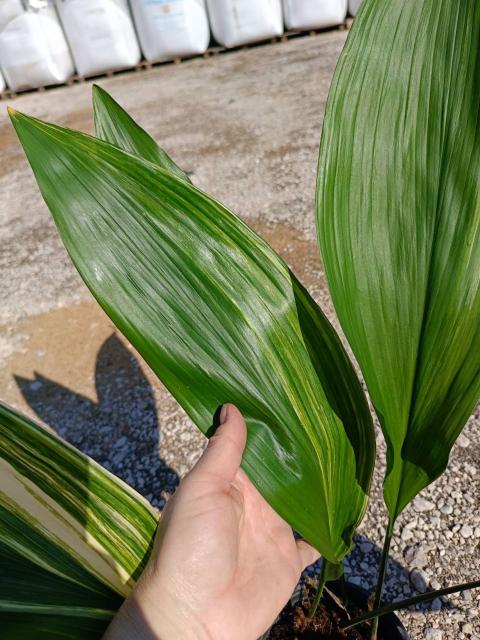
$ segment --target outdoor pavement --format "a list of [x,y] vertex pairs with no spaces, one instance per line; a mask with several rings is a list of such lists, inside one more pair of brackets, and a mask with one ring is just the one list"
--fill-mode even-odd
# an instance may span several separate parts
[[[43,422],[131,484],[160,508],[201,452],[205,440],[136,353],[97,306],[70,263],[5,113],[7,102],[0,102],[0,398]],[[239,214],[284,257],[338,329],[317,251],[314,224],[314,194],[317,153],[324,106],[334,67],[346,37],[346,31],[334,31],[186,62],[159,66],[147,71],[125,73],[98,81],[150,132],[199,186]],[[402,599],[417,591],[480,578],[480,419],[477,411],[454,448],[448,472],[421,495],[399,519],[386,597]],[[433,603],[424,611],[405,611],[401,616],[414,639],[446,640],[480,639],[480,590]],[[87,132],[93,132],[90,82],[51,90],[25,94],[9,102],[16,110]],[[373,586],[386,513],[380,498],[383,464],[379,464],[372,503],[359,535],[358,544],[347,565],[347,574],[354,583]],[[381,459],[384,448],[379,437]]]

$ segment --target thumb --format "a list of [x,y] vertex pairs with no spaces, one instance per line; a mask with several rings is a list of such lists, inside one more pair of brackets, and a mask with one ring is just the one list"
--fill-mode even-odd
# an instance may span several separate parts
[[228,483],[233,481],[239,469],[246,443],[247,433],[245,422],[239,410],[233,404],[224,404],[221,410],[220,417],[220,425],[214,435],[210,439],[207,447],[195,468],[194,472],[208,473],[217,476]]

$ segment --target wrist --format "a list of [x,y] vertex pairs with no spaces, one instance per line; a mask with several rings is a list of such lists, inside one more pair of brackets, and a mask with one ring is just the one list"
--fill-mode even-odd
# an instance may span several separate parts
[[132,605],[137,611],[144,624],[150,631],[151,635],[147,640],[205,640],[213,640],[204,623],[190,610],[188,598],[175,597],[167,592],[156,589],[143,582],[134,591]]
[[141,582],[123,604],[105,634],[103,640],[180,640],[214,640],[205,625],[190,612],[185,602],[173,599],[167,594],[162,594],[158,590],[150,589],[146,582]]

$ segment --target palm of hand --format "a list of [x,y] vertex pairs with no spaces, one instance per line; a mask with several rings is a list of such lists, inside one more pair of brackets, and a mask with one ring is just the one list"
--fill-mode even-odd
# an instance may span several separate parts
[[188,616],[196,619],[206,632],[206,636],[215,640],[226,638],[225,629],[229,629],[228,640],[255,640],[268,628],[288,600],[304,567],[318,559],[318,553],[305,542],[295,540],[291,529],[271,508],[239,467],[246,439],[246,428],[240,413],[229,404],[229,424],[221,427],[196,467],[184,480],[176,495],[169,503],[161,520],[157,541],[155,574],[160,583],[167,577],[169,585],[163,584],[161,590],[169,589],[173,599],[180,600],[188,611]]
[[[213,637],[220,638],[227,621],[232,630],[230,640],[257,638],[269,625],[288,600],[298,580],[303,564],[291,529],[268,505],[242,471],[238,471],[233,483],[226,483],[220,478],[189,478],[190,483],[188,495],[180,496],[182,513],[177,522],[171,521],[172,530],[178,530],[182,545],[182,557],[177,558],[178,581],[184,584],[182,591]],[[184,576],[188,576],[188,585],[184,581]]]

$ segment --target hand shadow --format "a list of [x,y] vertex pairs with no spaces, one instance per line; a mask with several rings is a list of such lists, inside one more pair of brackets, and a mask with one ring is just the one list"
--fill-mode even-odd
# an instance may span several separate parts
[[124,345],[116,335],[112,334],[102,345],[97,355],[95,373],[95,382],[98,402],[94,402],[82,395],[36,372],[32,380],[16,375],[15,379],[26,401],[40,418],[66,440],[101,464],[142,494],[157,508],[163,508],[167,496],[173,493],[179,481],[177,474],[159,456],[159,427],[153,391],[137,359]]

